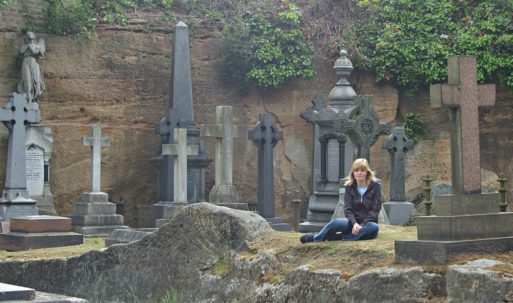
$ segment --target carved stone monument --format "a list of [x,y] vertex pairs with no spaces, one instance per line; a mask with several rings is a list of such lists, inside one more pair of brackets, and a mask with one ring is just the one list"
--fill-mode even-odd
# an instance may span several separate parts
[[258,149],[258,178],[257,209],[259,214],[267,220],[275,230],[289,231],[293,228],[282,219],[275,216],[275,200],[274,179],[273,148],[277,145],[278,141],[283,139],[283,133],[277,129],[270,113],[259,113],[259,120],[254,128],[248,134],[248,138],[254,142]]
[[493,84],[477,85],[477,65],[476,58],[472,56],[455,56],[448,59],[448,85],[432,85],[430,89],[432,108],[449,107],[449,116],[451,140],[451,162],[453,186],[453,194],[434,197],[434,216],[421,216],[417,218],[418,228],[417,240],[403,240],[395,242],[396,263],[412,262],[445,264],[458,253],[474,253],[503,252],[513,250],[513,212],[499,212],[498,193],[485,194],[481,192],[478,106],[492,106],[495,101],[495,88]]
[[101,127],[98,125],[93,125],[93,137],[82,137],[82,145],[91,147],[91,191],[82,194],[80,202],[74,205],[74,210],[71,216],[73,230],[86,236],[103,236],[107,235],[115,229],[129,228],[124,225],[124,216],[116,214],[116,205],[108,200],[108,194],[101,191],[101,147],[112,145],[110,139],[101,137]]
[[415,208],[414,204],[406,200],[405,189],[405,177],[404,158],[406,153],[414,147],[414,141],[406,137],[404,127],[398,126],[394,127],[390,136],[383,143],[383,149],[387,150],[391,155],[390,191],[390,200],[382,204],[387,214],[390,224],[395,225],[402,225],[408,220]]
[[[301,117],[314,125],[314,141],[312,183],[312,194],[309,198],[307,220],[299,225],[299,232],[315,232],[320,230],[331,218],[339,200],[339,179],[345,176],[348,172],[355,155],[353,144],[345,144],[350,142],[348,135],[340,133],[330,135],[320,129],[329,126],[328,120],[335,116],[340,115],[346,118],[349,111],[354,108],[354,97],[357,95],[347,79],[353,69],[352,63],[347,57],[347,51],[341,51],[341,56],[336,61],[333,68],[340,79],[331,91],[329,97],[330,102],[328,106],[324,107],[324,100],[321,95],[317,95],[313,102],[313,106],[301,113]],[[324,120],[328,123],[319,123],[320,120]]]
[[50,184],[50,164],[53,153],[53,140],[50,128],[45,127],[41,124],[27,126],[27,134],[25,143],[26,153],[27,188],[32,199],[36,200],[39,214],[44,215],[57,215],[54,204]]
[[[198,155],[198,145],[187,145],[187,129],[183,128],[174,128],[174,144],[166,144],[162,145],[162,154],[168,156],[172,156],[173,160],[173,178],[174,182],[173,201],[169,203],[163,211],[164,215],[162,219],[167,219],[174,215],[177,209],[188,205],[187,198],[187,172],[188,174],[187,165],[187,157],[190,155]],[[158,226],[157,222],[156,226]]]
[[[187,140],[189,144],[198,146],[198,154],[188,156],[187,164],[188,170],[187,177],[188,187],[187,202],[205,202],[205,170],[212,161],[205,152],[200,136],[200,131],[196,128],[194,120],[189,42],[188,26],[180,20],[175,28],[171,89],[172,95],[165,116],[155,128],[156,133],[161,136],[161,144],[173,144],[173,130],[178,127],[187,129]],[[159,201],[153,205],[147,225],[153,227],[157,219],[164,218],[166,207],[173,199],[173,157],[161,154],[161,145],[157,156],[151,159],[158,169],[158,191]]]
[[5,184],[0,202],[0,221],[8,221],[11,217],[34,215],[38,215],[38,210],[36,205],[36,201],[30,198],[27,188],[26,163],[26,152],[25,148],[26,130],[27,124],[40,123],[40,111],[31,107],[24,94],[12,93],[9,101],[4,107],[0,108],[0,120],[9,128],[9,138],[8,145]]
[[248,206],[247,203],[240,203],[239,194],[236,188],[233,184],[232,177],[233,171],[232,167],[233,163],[233,138],[238,137],[247,137],[247,130],[241,126],[233,125],[232,110],[232,106],[216,106],[216,124],[210,125],[201,125],[201,136],[212,137],[216,138],[215,161],[215,184],[210,191],[209,202],[216,204],[233,208],[247,210]]
[[21,75],[21,79],[18,84],[18,93],[24,94],[29,103],[38,102],[40,96],[45,88],[45,86],[37,60],[41,57],[43,57],[45,52],[45,43],[43,39],[37,40],[35,34],[29,30],[25,36],[25,44],[21,47],[19,52],[22,57]]

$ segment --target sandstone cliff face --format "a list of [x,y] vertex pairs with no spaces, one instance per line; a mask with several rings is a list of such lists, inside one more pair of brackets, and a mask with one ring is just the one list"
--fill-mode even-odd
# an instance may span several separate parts
[[[154,133],[154,126],[163,116],[169,101],[169,88],[173,27],[154,22],[157,12],[140,12],[132,16],[132,22],[126,27],[100,26],[91,41],[81,40],[72,36],[60,36],[37,33],[38,37],[44,38],[47,46],[46,56],[39,61],[47,87],[42,97],[41,108],[44,125],[53,129],[54,151],[51,164],[51,186],[58,214],[69,214],[82,193],[90,189],[89,170],[89,149],[80,145],[80,137],[90,136],[92,122],[103,125],[102,135],[113,140],[112,147],[103,149],[102,170],[102,190],[110,194],[110,201],[124,203],[126,223],[133,226],[143,221],[141,208],[156,202],[156,171],[149,162],[158,149],[159,139]],[[285,138],[274,149],[276,201],[277,215],[291,220],[291,199],[299,196],[303,202],[301,212],[305,215],[311,189],[312,127],[298,116],[307,108],[317,92],[326,97],[338,79],[332,69],[333,61],[318,58],[315,65],[316,75],[312,80],[290,80],[284,89],[264,91],[251,90],[248,96],[240,97],[235,87],[223,87],[218,76],[219,50],[219,32],[217,28],[200,25],[190,42],[195,119],[197,124],[205,124],[214,122],[215,105],[234,105],[235,123],[252,129],[260,112],[270,111]],[[375,84],[371,76],[359,74],[350,79],[359,94],[374,94],[374,107],[382,123],[391,122],[411,111],[422,112],[433,135],[422,141],[406,156],[407,186],[407,199],[413,199],[420,191],[420,178],[427,174],[436,175],[441,182],[450,182],[449,139],[447,133],[447,116],[444,111],[433,111],[429,108],[428,95],[423,91],[414,102],[409,102],[392,87]],[[44,0],[18,1],[0,13],[0,103],[4,104],[19,79],[14,63],[23,40],[20,30],[29,20],[40,27],[43,23],[42,14]],[[496,173],[505,172],[512,180],[513,174],[509,160],[513,142],[508,131],[512,113],[507,105],[513,97],[506,89],[499,87],[497,105],[494,109],[482,112],[481,146],[483,151],[482,166]],[[257,151],[252,142],[242,138],[235,141],[234,180],[244,202],[256,203],[257,175]],[[384,182],[386,196],[388,196],[390,157],[381,147],[383,136],[372,149],[372,165]],[[215,142],[207,137],[204,141],[208,153],[213,159]],[[213,164],[207,171],[207,190],[214,184]],[[2,180],[5,173],[5,153],[0,153],[0,174]],[[5,151],[7,131],[2,126],[0,143]],[[141,23],[147,30],[142,30]]]

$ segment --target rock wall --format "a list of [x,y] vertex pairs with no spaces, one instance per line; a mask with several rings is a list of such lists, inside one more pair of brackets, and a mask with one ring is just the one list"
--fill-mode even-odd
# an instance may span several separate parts
[[[157,150],[159,141],[153,130],[155,125],[163,116],[169,101],[169,88],[173,26],[157,22],[162,13],[153,11],[133,12],[128,26],[100,26],[91,40],[82,40],[73,36],[60,36],[36,33],[46,41],[47,53],[39,62],[47,87],[41,101],[42,117],[45,125],[53,130],[54,152],[51,164],[51,186],[57,211],[62,215],[69,214],[82,193],[89,190],[89,149],[80,145],[80,138],[91,134],[90,125],[97,122],[104,127],[103,135],[113,140],[112,147],[103,149],[102,172],[102,190],[110,194],[111,201],[124,204],[126,222],[133,227],[144,221],[141,209],[156,202],[156,171],[149,162]],[[326,60],[319,57],[315,62],[316,76],[310,80],[290,80],[283,89],[262,91],[253,88],[247,96],[239,96],[236,87],[222,86],[219,76],[219,31],[217,27],[200,24],[190,42],[195,119],[198,124],[213,123],[216,105],[233,105],[236,124],[253,128],[261,111],[270,111],[285,138],[274,149],[276,201],[277,215],[292,221],[291,200],[299,196],[302,200],[301,213],[305,218],[311,187],[312,127],[298,116],[308,106],[317,92],[326,97],[338,79],[332,69],[334,59]],[[450,171],[446,113],[429,109],[427,92],[421,92],[413,103],[392,87],[375,84],[371,76],[358,73],[350,78],[358,94],[374,94],[374,107],[382,123],[391,122],[411,111],[423,113],[432,134],[407,155],[407,197],[412,200],[420,191],[420,178],[427,174],[436,175],[441,182],[450,182]],[[19,75],[15,63],[23,38],[20,30],[29,24],[40,27],[44,26],[43,12],[44,0],[28,0],[9,5],[0,13],[0,103],[5,103],[10,92],[15,90]],[[494,109],[482,112],[482,133],[483,167],[498,174],[504,171],[512,180],[513,171],[508,152],[513,148],[512,135],[508,131],[513,111],[507,105],[513,97],[506,89],[499,87],[497,105]],[[234,180],[244,202],[256,203],[257,171],[257,151],[252,142],[244,139],[235,139]],[[372,149],[372,165],[384,182],[385,195],[388,196],[390,157],[381,147],[383,136]],[[207,191],[214,184],[213,164],[206,171]],[[0,152],[0,180],[4,179],[6,154]],[[215,144],[211,138],[205,138],[206,151],[213,157]],[[0,145],[6,148],[7,129],[0,126]]]

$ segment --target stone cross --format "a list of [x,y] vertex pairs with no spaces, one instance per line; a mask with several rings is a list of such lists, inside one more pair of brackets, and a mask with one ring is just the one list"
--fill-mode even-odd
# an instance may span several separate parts
[[174,202],[187,202],[187,155],[198,155],[198,145],[187,145],[187,129],[181,128],[174,128],[174,138],[175,144],[162,144],[162,155],[169,155],[173,156],[174,176]]
[[350,135],[351,139],[358,144],[358,157],[367,159],[370,163],[370,148],[377,140],[380,134],[390,134],[390,124],[380,124],[377,115],[372,109],[372,95],[360,95],[355,98],[355,100],[357,107],[350,115],[350,119],[354,122],[347,124],[343,124],[342,128],[346,128],[348,124],[352,129],[353,135]]
[[495,102],[495,84],[477,85],[477,64],[475,56],[454,56],[448,58],[448,84],[438,84],[430,86],[430,96],[432,108],[448,107],[450,109],[451,159],[453,193],[481,193],[480,165],[479,126],[478,107],[483,106],[493,106]]
[[383,143],[383,149],[386,149],[391,155],[390,194],[390,201],[406,201],[405,190],[405,177],[404,158],[406,153],[414,147],[414,141],[406,137],[404,127],[397,126],[393,128],[392,133]]
[[10,101],[4,107],[0,108],[0,121],[4,122],[10,131],[8,146],[5,187],[6,190],[27,190],[26,173],[26,157],[25,144],[26,128],[27,124],[36,123],[40,123],[40,111],[36,109],[30,109],[24,94],[14,93],[10,95]]
[[82,137],[82,146],[91,146],[91,156],[92,160],[91,167],[91,181],[92,187],[91,192],[101,192],[101,147],[111,146],[111,140],[108,138],[101,138],[101,126],[97,125],[92,125],[93,133],[93,137]]
[[202,125],[201,132],[201,136],[208,136],[216,138],[215,165],[215,181],[216,185],[232,185],[233,143],[233,137],[239,137],[246,136],[246,129],[240,126],[233,125],[232,116],[232,106],[216,106],[216,124],[212,125]]
[[259,120],[256,125],[255,128],[248,133],[248,139],[254,141],[258,148],[258,184],[257,203],[259,214],[265,218],[275,218],[274,180],[273,159],[273,149],[276,145],[278,141],[283,139],[283,133],[277,129],[271,114],[266,112],[266,113],[259,113]]

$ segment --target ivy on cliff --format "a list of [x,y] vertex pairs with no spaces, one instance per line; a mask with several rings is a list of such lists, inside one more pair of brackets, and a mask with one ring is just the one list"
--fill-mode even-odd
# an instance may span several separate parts
[[59,34],[76,34],[83,37],[90,38],[96,29],[96,25],[100,22],[112,24],[124,25],[128,23],[127,9],[133,9],[149,7],[158,7],[163,8],[169,15],[172,4],[172,0],[110,0],[106,1],[86,0],[71,0],[67,1],[59,0],[46,0],[46,16],[47,26],[50,33]]
[[495,75],[505,84],[513,89],[513,0],[458,1],[436,0],[365,0],[359,2],[359,7],[356,11],[360,21],[356,27],[354,39],[356,40],[362,64],[374,72],[378,81],[385,81],[403,88],[410,92],[415,92],[420,86],[445,80],[447,76],[446,58],[452,55],[476,55],[478,63],[478,79],[481,83]]
[[251,15],[247,14],[225,27],[222,35],[221,50],[222,54],[221,63],[222,76],[225,82],[238,83],[240,88],[246,88],[249,84],[254,83],[263,88],[280,88],[288,78],[308,78],[314,76],[313,63],[313,48],[305,39],[301,26],[301,13],[297,7],[289,3],[279,6],[272,6],[273,10],[262,8]]

